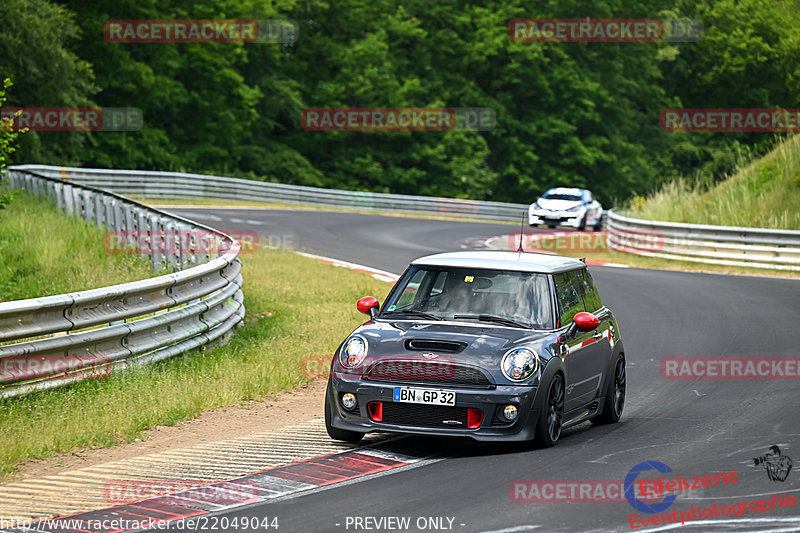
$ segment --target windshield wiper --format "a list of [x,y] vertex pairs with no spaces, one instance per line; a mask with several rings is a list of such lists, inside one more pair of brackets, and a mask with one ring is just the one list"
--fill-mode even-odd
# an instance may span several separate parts
[[487,322],[494,322],[499,324],[528,329],[528,325],[509,319],[495,315],[485,314],[457,314],[452,317],[455,319],[474,319]]
[[393,310],[391,311],[387,311],[381,314],[382,316],[387,315],[399,314],[418,317],[433,320],[442,320],[442,318],[429,313],[424,312],[415,310]]

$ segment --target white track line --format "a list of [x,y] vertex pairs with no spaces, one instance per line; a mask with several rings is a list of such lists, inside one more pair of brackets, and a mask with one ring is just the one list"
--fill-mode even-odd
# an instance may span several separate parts
[[323,261],[330,264],[366,273],[379,280],[394,283],[399,279],[399,275],[389,272],[358,264],[348,262],[332,258],[317,255],[301,252],[296,252],[303,256]]

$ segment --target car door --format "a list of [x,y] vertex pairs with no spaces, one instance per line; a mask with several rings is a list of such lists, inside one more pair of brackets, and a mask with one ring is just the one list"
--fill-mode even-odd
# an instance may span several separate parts
[[591,367],[589,371],[592,376],[600,376],[594,396],[601,396],[604,389],[603,384],[607,382],[605,374],[608,372],[609,362],[612,355],[614,333],[612,322],[613,317],[611,312],[603,305],[598,291],[587,267],[576,272],[584,287],[584,295],[583,299],[585,311],[594,314],[599,320],[598,326],[591,334],[595,357],[591,361]]
[[[610,345],[602,340],[610,324],[608,313],[605,313],[605,320],[598,315],[601,322],[596,330],[585,332],[575,330],[572,335],[564,339],[566,349],[562,356],[566,372],[565,403],[565,413],[580,407],[596,398],[599,392],[610,355]],[[599,297],[593,283],[589,286],[591,279],[586,277],[587,272],[585,268],[554,275],[559,306],[560,326],[569,326],[575,314],[585,311],[592,312],[600,310],[592,308],[599,302]]]

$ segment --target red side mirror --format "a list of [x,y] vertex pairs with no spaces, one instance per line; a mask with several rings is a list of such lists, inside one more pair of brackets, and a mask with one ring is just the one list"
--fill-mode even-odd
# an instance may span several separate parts
[[374,297],[370,296],[366,296],[357,301],[357,307],[358,311],[371,317],[372,317],[372,309],[375,309],[375,312],[377,312],[377,308],[379,304],[378,300]]
[[597,329],[599,325],[599,319],[594,315],[590,313],[586,312],[580,312],[574,316],[573,320],[577,326],[578,330],[583,332],[590,331]]

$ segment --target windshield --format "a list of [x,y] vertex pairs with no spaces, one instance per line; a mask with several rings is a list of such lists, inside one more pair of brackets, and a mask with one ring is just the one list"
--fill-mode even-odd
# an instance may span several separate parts
[[418,266],[412,266],[398,282],[382,310],[381,318],[408,318],[493,323],[515,327],[524,327],[536,329],[553,329],[553,323],[549,285],[546,274],[469,268]]
[[582,200],[581,196],[567,194],[545,193],[542,197],[543,199],[554,200],[580,201]]

